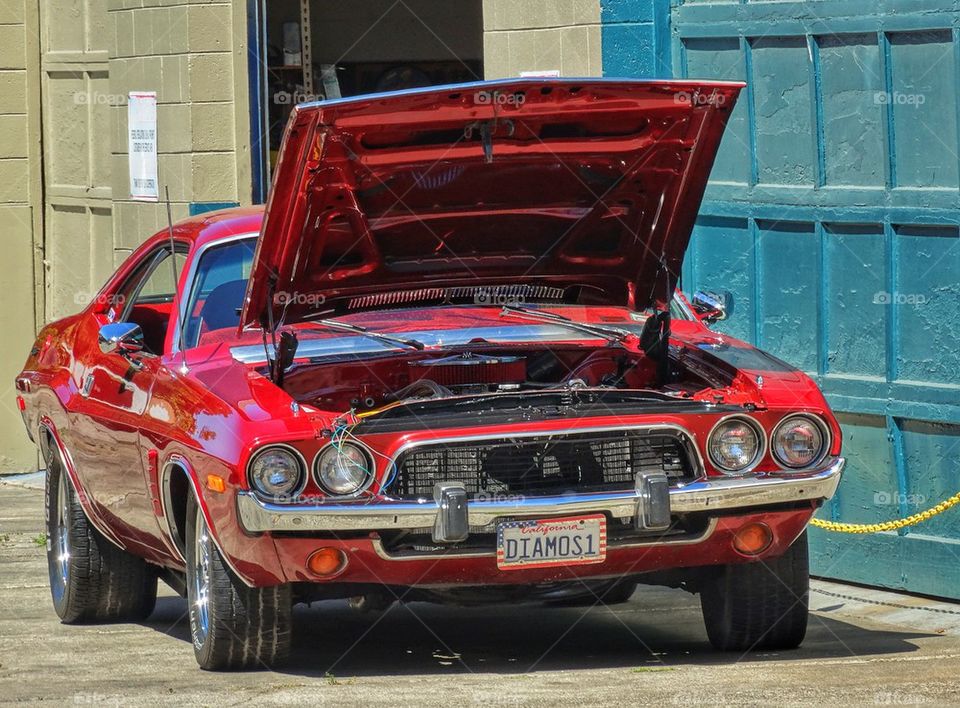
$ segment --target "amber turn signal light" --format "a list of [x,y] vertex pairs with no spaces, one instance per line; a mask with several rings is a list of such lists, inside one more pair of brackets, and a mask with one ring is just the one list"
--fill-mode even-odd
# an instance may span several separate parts
[[733,546],[739,553],[752,556],[760,554],[770,546],[773,540],[773,535],[771,529],[764,523],[757,522],[747,524],[736,531],[734,535]]
[[321,577],[329,577],[337,574],[343,570],[347,563],[347,558],[343,551],[339,549],[331,547],[324,547],[317,550],[310,555],[307,561],[307,567],[312,574]]
[[207,478],[207,487],[212,491],[219,493],[223,493],[225,490],[225,480],[218,475],[210,474]]

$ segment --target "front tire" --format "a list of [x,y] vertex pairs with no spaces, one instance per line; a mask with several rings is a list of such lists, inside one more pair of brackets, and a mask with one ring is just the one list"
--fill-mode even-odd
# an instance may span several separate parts
[[797,648],[804,640],[808,619],[809,569],[807,536],[805,531],[782,556],[771,560],[723,566],[702,584],[700,592],[703,617],[710,642],[717,649],[723,651],[747,651],[755,649],[783,650]]
[[292,596],[289,584],[255,589],[248,587],[229,569],[213,541],[202,513],[195,499],[191,496],[187,510],[187,593],[191,634],[196,660],[201,668],[207,670],[231,670],[251,668],[273,668],[282,665],[289,656],[292,633]]
[[119,621],[139,621],[147,618],[154,609],[157,592],[157,577],[146,561],[117,547],[105,538],[87,519],[58,454],[53,452],[48,460],[45,489],[45,504],[47,535],[47,557],[52,598],[56,613],[64,623]]

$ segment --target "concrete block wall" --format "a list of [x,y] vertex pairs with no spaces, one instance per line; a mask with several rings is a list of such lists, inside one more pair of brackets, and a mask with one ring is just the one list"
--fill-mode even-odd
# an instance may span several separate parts
[[483,0],[484,47],[484,72],[487,79],[517,77],[521,71],[545,71],[558,70],[561,76],[576,77],[602,75],[601,30],[601,0],[567,0],[561,3],[550,0]]
[[4,292],[3,305],[0,309],[0,347],[0,471],[34,469],[37,463],[37,452],[27,438],[15,402],[14,378],[21,368],[34,337],[36,323],[40,313],[37,292],[42,293],[43,273],[40,247],[42,227],[40,156],[38,21],[36,4],[25,0],[9,0],[0,4],[0,224],[4,225],[0,233],[0,286]]
[[[109,63],[111,93],[124,97],[131,91],[156,91],[158,95],[158,154],[160,187],[169,187],[175,220],[187,216],[191,208],[213,203],[249,203],[251,198],[250,147],[246,3],[169,0],[136,1],[108,0],[108,23],[112,36]],[[166,218],[163,206],[128,200],[127,111],[125,102],[112,107],[110,148],[113,201],[114,261],[119,261],[148,236],[163,226]]]

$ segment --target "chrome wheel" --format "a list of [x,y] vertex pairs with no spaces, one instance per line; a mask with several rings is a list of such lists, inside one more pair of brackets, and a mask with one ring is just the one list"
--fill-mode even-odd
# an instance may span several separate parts
[[194,645],[198,650],[206,641],[209,631],[210,554],[209,533],[201,512],[198,507],[196,521],[196,531],[194,535],[194,562],[192,577],[192,595],[190,608],[191,628]]
[[70,552],[69,521],[70,517],[69,508],[68,485],[65,472],[59,474],[53,538],[49,540],[53,553],[51,560],[50,574],[55,598],[61,597],[66,590],[69,573]]

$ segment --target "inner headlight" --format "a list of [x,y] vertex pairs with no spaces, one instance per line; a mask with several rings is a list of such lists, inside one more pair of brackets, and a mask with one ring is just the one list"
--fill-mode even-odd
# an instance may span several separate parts
[[757,462],[762,453],[762,438],[757,426],[741,418],[733,418],[720,423],[714,428],[708,440],[708,454],[713,464],[723,472],[737,473],[745,470]]
[[807,467],[817,462],[824,454],[827,443],[827,436],[823,427],[811,418],[804,416],[792,416],[783,420],[774,431],[772,438],[772,452],[777,462],[786,467],[797,469]]
[[350,443],[330,444],[319,455],[315,464],[316,482],[331,495],[352,495],[366,487],[372,479],[373,475],[372,463],[365,451],[360,446]]
[[302,463],[296,454],[286,447],[268,447],[256,453],[248,467],[248,475],[252,487],[261,494],[270,497],[280,497],[292,495],[299,490],[304,480],[304,471]]

